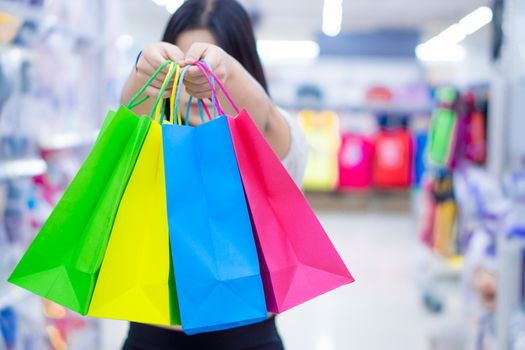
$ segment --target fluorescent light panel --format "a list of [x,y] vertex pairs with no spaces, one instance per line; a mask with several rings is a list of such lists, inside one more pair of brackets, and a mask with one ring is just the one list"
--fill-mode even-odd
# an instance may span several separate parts
[[468,35],[472,34],[491,22],[493,17],[493,14],[491,9],[487,7],[480,7],[460,20],[459,24],[467,36]]
[[322,30],[325,35],[330,36],[336,36],[340,33],[341,29],[342,21],[342,10],[343,0],[324,0],[323,11],[323,15]]
[[165,7],[168,12],[172,14],[183,4],[183,0],[151,0],[157,5]]
[[488,7],[480,7],[463,18],[457,23],[452,25],[444,30],[439,34],[426,42],[417,46],[416,51],[417,58],[423,61],[460,61],[464,59],[465,55],[465,49],[458,44],[464,40],[467,36],[472,34],[491,22],[493,15],[492,10]]
[[278,60],[282,59],[295,60],[307,60],[316,58],[319,54],[319,45],[314,41],[307,41],[277,40],[257,40],[257,49],[260,55],[263,60]]
[[463,46],[457,44],[449,45],[442,45],[422,44],[417,46],[416,50],[416,54],[419,60],[427,62],[455,62],[462,61],[466,55],[465,50]]

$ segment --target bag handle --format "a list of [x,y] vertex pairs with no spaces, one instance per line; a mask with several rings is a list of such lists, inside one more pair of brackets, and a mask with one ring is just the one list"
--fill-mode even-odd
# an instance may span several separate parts
[[133,96],[126,107],[130,109],[134,108],[139,105],[145,101],[150,97],[148,96],[144,97],[138,101],[137,100],[151,84],[157,77],[160,73],[171,61],[167,60],[161,64],[153,74],[136,94],[134,97]]
[[178,121],[181,120],[180,112],[177,109],[177,115],[175,115],[175,95],[177,88],[178,90],[179,79],[181,71],[181,69],[179,65],[178,64],[176,68],[177,70],[174,79],[172,90],[170,98],[170,108],[169,123],[173,125],[176,116]]
[[[197,105],[199,109],[199,113],[201,121],[201,124],[205,122],[204,118],[204,114],[205,112],[208,119],[208,120],[212,120],[213,118],[210,113],[208,109],[202,100],[203,99],[197,99]],[[194,97],[190,95],[187,106],[186,111],[185,118],[189,118],[192,100],[193,98]]]
[[[166,104],[166,99],[163,99],[161,103],[157,104],[155,112],[154,120],[158,120],[156,119],[159,118],[159,122],[162,123],[160,120],[164,120]],[[176,63],[175,65],[175,72],[174,85],[172,88],[172,94],[175,89],[176,89],[178,81],[178,76],[180,73],[180,68]],[[174,117],[173,112],[174,111],[170,109],[170,121],[171,123]],[[168,72],[167,78],[170,72]],[[162,119],[161,118],[162,115]]]
[[[184,77],[188,70],[193,66],[188,65],[182,69],[182,71],[180,75],[176,93],[175,103],[174,101],[176,112],[179,113],[180,96],[183,87],[183,83]],[[218,115],[216,114],[216,107],[219,111],[220,114],[222,110],[217,102],[217,98],[215,89],[214,85],[206,73],[205,76],[212,89],[212,97],[213,101],[212,103],[214,110],[214,115]],[[203,103],[198,101],[198,105],[203,108],[210,119],[211,119],[210,113],[207,108]],[[190,98],[188,105],[186,113],[188,114],[189,109],[191,105],[191,100]],[[185,119],[185,125],[188,125],[188,116]],[[199,68],[204,74],[205,72],[200,66]],[[179,119],[179,125],[182,125],[182,123]]]
[[[201,72],[207,80],[212,90],[212,94],[211,101],[214,112],[214,118],[217,118],[217,111],[220,115],[224,115],[224,110],[223,110],[217,95],[217,92],[215,86],[215,77],[211,76],[207,73],[206,69],[203,68],[203,66],[198,64],[199,62],[193,64],[198,67],[201,71]],[[203,104],[204,109],[205,109],[207,114],[209,115],[209,113],[205,104]]]
[[[169,61],[170,67],[166,77],[164,80],[160,90],[153,107],[150,113],[150,117],[156,121],[157,118],[156,111],[162,112],[165,109],[161,106],[165,106],[165,101],[163,100],[163,96],[165,92],[170,81],[178,70],[173,68],[178,65],[174,61]],[[163,119],[164,119],[160,112],[158,114],[159,123],[162,123]],[[161,107],[159,108],[159,102]]]
[[201,60],[203,61],[196,62],[196,65],[205,70],[209,73],[210,76],[214,78],[217,83],[217,84],[234,109],[237,114],[241,111],[239,109],[228,92],[224,85],[212,70],[208,63],[207,64],[206,60]]

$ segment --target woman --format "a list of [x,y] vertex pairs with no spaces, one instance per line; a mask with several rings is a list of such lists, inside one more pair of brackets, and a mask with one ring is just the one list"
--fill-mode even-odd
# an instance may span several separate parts
[[[163,42],[152,44],[144,48],[123,89],[122,101],[125,105],[136,92],[162,63],[169,58],[183,67],[205,58],[215,73],[224,84],[235,102],[242,108],[246,109],[294,180],[301,185],[306,163],[307,148],[306,141],[295,120],[275,105],[268,96],[266,82],[261,63],[256,50],[256,44],[250,19],[245,10],[234,0],[187,0],[172,16],[164,33]],[[218,350],[255,349],[264,350],[283,349],[283,345],[275,325],[275,317],[271,314],[265,322],[232,329],[189,336],[182,333],[180,327],[163,328],[149,325],[132,323],[124,346],[125,350],[152,349],[179,349]],[[190,95],[197,98],[206,98],[211,96],[211,89],[198,67],[191,67],[184,78],[185,92],[181,99],[180,110],[185,111]],[[146,92],[150,96],[157,96],[165,74],[161,74]],[[138,113],[147,114],[151,108],[154,98],[135,108]],[[226,114],[235,115],[234,111],[221,93],[218,94]],[[189,121],[193,125],[200,124],[198,109],[193,106]]]

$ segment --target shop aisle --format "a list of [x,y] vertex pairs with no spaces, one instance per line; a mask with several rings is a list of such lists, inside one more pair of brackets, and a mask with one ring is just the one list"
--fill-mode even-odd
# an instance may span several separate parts
[[420,299],[414,277],[414,258],[417,245],[413,219],[407,214],[355,213],[318,212],[320,219],[357,281],[353,284],[339,289],[287,312],[279,317],[278,324],[288,350],[344,350],[351,349],[382,350],[386,349],[423,350],[428,348],[424,330],[428,318],[420,305]]

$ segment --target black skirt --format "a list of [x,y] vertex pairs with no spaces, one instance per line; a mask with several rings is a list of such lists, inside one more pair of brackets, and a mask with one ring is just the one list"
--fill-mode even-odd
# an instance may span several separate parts
[[189,336],[180,331],[167,329],[144,324],[132,323],[130,325],[128,336],[122,350],[238,350],[284,350],[284,346],[276,328],[274,316],[262,322],[237,328],[193,335]]

